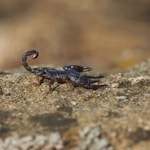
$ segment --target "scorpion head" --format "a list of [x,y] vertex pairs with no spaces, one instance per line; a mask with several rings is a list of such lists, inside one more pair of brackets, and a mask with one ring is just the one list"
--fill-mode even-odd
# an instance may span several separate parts
[[63,69],[67,71],[72,70],[79,72],[84,72],[93,70],[92,69],[92,68],[84,66],[75,65],[72,65],[68,66],[64,66]]

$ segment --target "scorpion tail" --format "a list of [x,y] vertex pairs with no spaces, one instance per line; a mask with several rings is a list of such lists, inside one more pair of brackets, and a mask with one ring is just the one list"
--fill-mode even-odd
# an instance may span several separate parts
[[22,63],[23,65],[26,69],[27,70],[32,73],[35,73],[35,70],[29,66],[27,62],[27,58],[30,56],[32,56],[31,59],[36,59],[37,58],[39,53],[37,53],[39,52],[35,50],[32,50],[25,52],[22,57]]

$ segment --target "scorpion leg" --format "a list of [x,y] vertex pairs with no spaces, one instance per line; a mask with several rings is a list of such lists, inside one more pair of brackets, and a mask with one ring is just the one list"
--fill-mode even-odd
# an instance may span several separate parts
[[54,90],[51,86],[55,83],[54,82],[53,80],[50,80],[49,85],[49,89],[50,93]]
[[67,83],[67,88],[72,89],[70,90],[74,91],[74,87],[75,87],[74,83],[67,81],[69,82],[65,82]]
[[45,77],[40,76],[36,76],[37,82],[38,80],[38,85],[41,85],[44,81]]

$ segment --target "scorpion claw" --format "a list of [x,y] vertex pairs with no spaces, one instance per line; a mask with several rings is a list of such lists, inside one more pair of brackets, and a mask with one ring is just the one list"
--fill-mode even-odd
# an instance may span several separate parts
[[93,69],[90,67],[83,66],[75,65],[72,65],[68,66],[64,66],[63,69],[67,71],[72,70],[79,72],[84,72],[91,71]]

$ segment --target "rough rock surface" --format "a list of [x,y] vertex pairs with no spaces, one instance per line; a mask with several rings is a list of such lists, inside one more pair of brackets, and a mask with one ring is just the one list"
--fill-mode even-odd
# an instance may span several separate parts
[[69,149],[78,150],[115,150],[125,149],[147,150],[150,146],[150,59],[124,72],[120,73],[108,74],[105,78],[101,79],[101,83],[107,84],[107,87],[94,91],[81,88],[76,88],[73,90],[65,84],[58,86],[54,92],[48,94],[48,86],[46,82],[39,86],[36,85],[36,80],[34,75],[27,72],[23,69],[19,69],[14,72],[10,71],[0,73],[0,149],[5,150],[9,149],[14,150],[22,150],[31,149],[36,150],[41,149],[46,150],[51,149],[62,150],[60,149],[71,150]]

